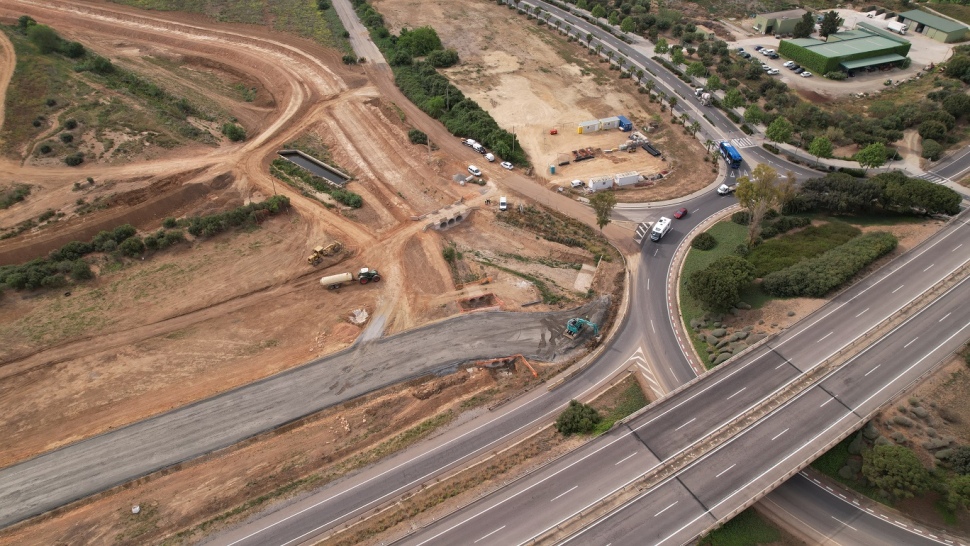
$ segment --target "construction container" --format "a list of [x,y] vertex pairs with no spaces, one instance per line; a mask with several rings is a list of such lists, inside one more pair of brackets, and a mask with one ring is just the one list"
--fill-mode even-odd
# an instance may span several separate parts
[[614,179],[617,186],[627,186],[635,184],[639,181],[640,177],[638,172],[634,171],[629,172],[614,174]]
[[587,189],[592,192],[612,188],[614,183],[614,176],[599,176],[588,179]]
[[550,165],[549,168],[550,174],[555,174],[556,172],[556,166],[554,165]]
[[614,130],[619,128],[620,122],[619,117],[613,116],[615,117],[604,118],[599,120],[601,130]]
[[581,122],[578,127],[578,133],[582,134],[594,132],[600,130],[600,120],[592,120],[590,121]]
[[619,130],[627,132],[632,131],[633,127],[632,123],[629,119],[624,116],[620,115],[621,116],[617,116],[619,120]]

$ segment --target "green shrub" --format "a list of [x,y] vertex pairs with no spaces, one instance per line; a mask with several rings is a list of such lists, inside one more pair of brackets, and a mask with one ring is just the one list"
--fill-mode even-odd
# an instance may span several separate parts
[[780,297],[821,297],[849,280],[869,264],[894,249],[898,242],[895,236],[886,232],[870,232],[854,239],[815,258],[801,262],[782,270],[771,273],[764,278],[762,288],[769,294]]
[[58,136],[63,143],[68,144],[72,142],[73,140],[73,135],[69,133],[62,133]]
[[146,247],[142,239],[136,236],[133,236],[126,239],[119,245],[118,249],[125,255],[131,257],[137,257],[144,253]]
[[844,72],[840,71],[833,71],[825,74],[824,77],[831,80],[840,81],[847,79],[848,75]]
[[76,281],[88,280],[94,277],[89,265],[83,260],[77,259],[72,264],[70,273],[72,278]]
[[427,57],[427,61],[436,68],[447,68],[456,65],[459,61],[459,54],[453,49],[432,51]]
[[31,190],[29,185],[21,184],[15,184],[14,186],[4,191],[0,192],[0,210],[8,208],[16,203],[24,201],[26,197],[30,194]]
[[813,258],[850,241],[862,233],[859,229],[849,224],[838,222],[831,222],[818,226],[808,227],[799,233],[764,242],[752,250],[748,258],[755,267],[757,276],[763,277],[776,271],[780,271],[796,264],[803,260]]
[[581,434],[592,432],[596,425],[602,418],[594,407],[584,404],[575,400],[571,400],[568,407],[560,414],[555,423],[556,428],[562,435]]
[[163,227],[168,228],[168,229],[175,228],[177,225],[177,220],[173,217],[166,217],[163,221],[162,223]]
[[240,126],[234,123],[228,122],[222,126],[222,133],[233,142],[239,142],[246,139],[246,131]]
[[693,239],[691,243],[692,248],[704,251],[713,249],[717,245],[717,241],[714,236],[706,232],[702,232]]
[[416,144],[427,144],[428,140],[427,135],[423,132],[417,129],[410,129],[408,132],[408,136],[411,143]]
[[84,162],[84,154],[80,152],[76,152],[65,157],[64,162],[69,166],[78,166]]
[[46,144],[42,144],[39,148],[40,153],[45,155],[50,153],[52,151],[52,147],[48,144],[44,143]]
[[354,54],[345,54],[342,58],[342,63],[349,65],[357,64],[359,62],[358,57]]
[[732,222],[737,224],[747,226],[750,222],[750,212],[746,210],[742,210],[732,214],[731,219]]
[[943,147],[936,140],[930,139],[924,139],[922,143],[922,157],[934,161],[939,159],[943,152]]

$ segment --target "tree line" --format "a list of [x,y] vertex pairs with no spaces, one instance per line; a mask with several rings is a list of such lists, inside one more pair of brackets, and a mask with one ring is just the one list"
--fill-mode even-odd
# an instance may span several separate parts
[[467,97],[436,69],[458,63],[457,51],[445,49],[433,28],[425,27],[409,30],[404,28],[399,35],[392,34],[386,27],[380,13],[364,0],[353,0],[353,4],[362,23],[367,26],[374,41],[392,66],[396,84],[408,99],[430,116],[441,121],[452,134],[477,140],[490,149],[498,156],[519,166],[527,166],[530,161],[514,135],[501,128],[493,118],[474,101]]

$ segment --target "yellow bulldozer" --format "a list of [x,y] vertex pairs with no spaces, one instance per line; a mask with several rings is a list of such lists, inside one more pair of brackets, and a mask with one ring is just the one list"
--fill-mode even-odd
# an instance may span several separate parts
[[316,246],[307,258],[308,265],[315,266],[322,261],[324,257],[335,255],[343,248],[339,242],[333,242],[325,246]]

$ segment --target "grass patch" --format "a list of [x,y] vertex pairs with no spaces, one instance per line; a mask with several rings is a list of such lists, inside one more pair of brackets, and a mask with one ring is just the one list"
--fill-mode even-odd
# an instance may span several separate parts
[[774,543],[791,544],[788,540],[781,542],[785,537],[781,531],[759,516],[754,510],[749,508],[703,538],[698,542],[702,546],[749,546]]
[[[597,435],[607,432],[618,421],[630,415],[648,405],[649,401],[644,394],[642,389],[636,380],[632,376],[615,387],[623,389],[613,404],[609,404],[607,407],[599,408],[604,418],[596,425],[593,434]],[[624,388],[623,383],[628,383]]]
[[519,277],[532,283],[540,293],[543,303],[548,304],[553,304],[571,301],[568,297],[558,294],[544,281],[534,276],[495,264],[489,260],[483,258],[478,260],[481,263],[513,275]]
[[861,234],[861,230],[849,224],[842,222],[831,222],[818,226],[809,226],[802,230],[767,240],[753,249],[747,258],[755,267],[757,277],[763,277],[770,273],[784,269],[805,259],[812,258],[843,244]]
[[30,186],[25,184],[15,184],[11,187],[0,191],[0,209],[6,209],[19,202],[24,201],[31,191]]
[[499,216],[497,221],[535,233],[539,237],[568,246],[587,249],[592,255],[595,262],[601,258],[609,262],[616,258],[614,250],[604,239],[600,233],[596,232],[593,228],[557,212],[546,210],[533,206],[527,206],[521,212],[514,207]]
[[[686,290],[686,281],[693,272],[701,270],[707,267],[716,260],[724,256],[733,255],[735,248],[747,239],[747,227],[728,221],[722,221],[712,226],[707,232],[717,240],[717,244],[713,249],[705,251],[690,248],[683,264],[680,277],[680,309],[685,323],[689,325],[691,320],[700,318],[706,313],[699,303],[689,296]],[[696,354],[702,356],[707,354],[707,345],[705,341],[699,338],[692,328],[687,328],[688,332]],[[756,299],[760,306],[771,298],[764,295]],[[755,307],[755,301],[748,301],[749,294],[745,294],[745,301]],[[702,358],[706,365],[710,365],[707,358]],[[761,291],[757,287],[753,287],[749,290]]]
[[937,3],[933,2],[929,7],[935,11],[953,18],[970,25],[970,6],[947,3]]

